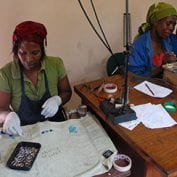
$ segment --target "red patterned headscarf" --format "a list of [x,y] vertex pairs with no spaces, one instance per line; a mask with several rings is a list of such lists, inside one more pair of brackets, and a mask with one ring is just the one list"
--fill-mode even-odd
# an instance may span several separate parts
[[19,40],[24,41],[35,42],[41,45],[44,45],[44,41],[46,46],[47,44],[47,40],[46,35],[47,37],[47,31],[44,25],[40,23],[31,21],[25,21],[17,25],[14,31],[13,36],[13,43],[17,43],[15,42]]

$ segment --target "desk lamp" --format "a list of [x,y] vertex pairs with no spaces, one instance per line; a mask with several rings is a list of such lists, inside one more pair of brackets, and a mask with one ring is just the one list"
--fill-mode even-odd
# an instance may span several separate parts
[[[107,100],[102,102],[100,105],[100,107],[104,113],[108,116],[114,124],[115,124],[132,120],[134,120],[138,117],[136,117],[136,113],[130,107],[127,102],[128,96],[128,58],[130,51],[130,14],[128,11],[128,0],[126,0],[126,11],[124,14],[124,47],[127,49],[124,51],[125,61],[125,79],[123,91],[122,95],[122,99],[121,106],[117,108],[116,107],[114,102],[114,104]],[[100,22],[98,18],[94,4],[92,0],[90,0],[95,16],[101,31],[104,38],[103,40],[95,28],[93,24],[89,18],[82,4],[81,0],[78,0],[80,6],[85,16],[90,24],[92,28],[104,45],[108,50],[111,54],[113,58],[114,56],[114,55],[102,28]],[[116,69],[114,72],[120,68],[116,67]]]
[[124,85],[122,94],[121,107],[120,105],[117,109],[115,105],[116,103],[113,104],[108,101],[105,101],[101,103],[100,107],[105,114],[109,117],[114,124],[125,122],[137,119],[135,111],[131,109],[129,105],[128,104],[128,60],[130,52],[131,43],[130,41],[131,37],[130,30],[130,14],[128,11],[128,0],[126,0],[126,11],[124,14],[124,46],[126,49],[124,52],[125,59],[125,63],[124,68],[125,66],[124,76],[125,80],[124,81]]
[[131,28],[130,21],[130,14],[128,10],[128,0],[126,0],[126,12],[124,14],[124,46],[126,49],[124,53],[125,57],[125,76],[124,89],[122,97],[123,97],[122,102],[123,100],[122,107],[118,108],[120,109],[117,116],[114,118],[114,122],[117,123],[126,121],[135,120],[137,118],[136,115],[135,111],[131,109],[129,105],[128,104],[128,70],[128,60],[130,52],[131,42],[131,33],[130,26]]

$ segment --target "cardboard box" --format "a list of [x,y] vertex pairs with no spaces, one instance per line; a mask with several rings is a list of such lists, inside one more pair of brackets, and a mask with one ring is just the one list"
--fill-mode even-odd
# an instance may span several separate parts
[[177,87],[177,73],[174,72],[167,69],[164,69],[163,78],[165,80],[174,86]]

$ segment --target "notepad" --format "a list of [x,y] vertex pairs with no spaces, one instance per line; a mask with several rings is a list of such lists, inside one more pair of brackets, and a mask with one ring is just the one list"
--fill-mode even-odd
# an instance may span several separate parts
[[145,94],[146,94],[153,97],[162,98],[168,96],[171,92],[172,94],[172,90],[168,88],[152,83],[148,81],[143,81],[143,82],[135,86],[134,88],[139,91],[144,93]]

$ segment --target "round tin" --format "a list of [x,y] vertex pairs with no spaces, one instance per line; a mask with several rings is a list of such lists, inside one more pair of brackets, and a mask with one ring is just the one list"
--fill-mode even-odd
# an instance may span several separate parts
[[176,103],[174,102],[165,102],[163,105],[166,111],[169,112],[175,112],[177,108],[176,105]]
[[104,92],[109,93],[113,93],[117,92],[117,85],[113,83],[106,83],[104,86]]
[[113,166],[116,170],[120,172],[124,172],[129,171],[132,165],[132,161],[129,156],[128,156],[124,154],[118,154],[114,157]]

